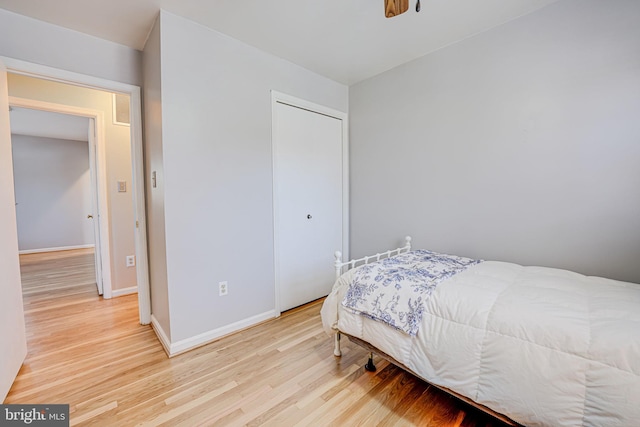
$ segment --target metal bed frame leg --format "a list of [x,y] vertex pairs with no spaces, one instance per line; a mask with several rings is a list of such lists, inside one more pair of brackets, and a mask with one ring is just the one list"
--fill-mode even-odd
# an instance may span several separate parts
[[369,357],[368,361],[364,366],[365,370],[369,371],[370,372],[375,372],[377,368],[376,367],[373,361],[373,353],[369,353]]
[[340,342],[341,336],[339,332],[336,332],[334,342],[334,356],[339,357],[342,355],[341,350]]

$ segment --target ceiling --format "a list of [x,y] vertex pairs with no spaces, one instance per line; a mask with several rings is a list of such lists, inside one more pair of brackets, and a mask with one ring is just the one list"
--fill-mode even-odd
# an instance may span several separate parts
[[428,53],[536,10],[559,0],[421,0],[421,13],[415,13],[415,0],[411,0],[408,13],[392,18],[385,18],[383,0],[135,0],[0,0],[0,7],[14,12],[75,30],[141,50],[160,8],[214,29],[344,84],[353,84]]
[[89,122],[89,118],[51,112],[15,107],[11,107],[10,116],[10,125],[12,134],[80,141],[88,141]]

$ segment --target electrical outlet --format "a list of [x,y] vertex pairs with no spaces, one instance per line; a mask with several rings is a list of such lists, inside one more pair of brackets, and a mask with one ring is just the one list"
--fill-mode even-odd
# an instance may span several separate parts
[[219,296],[224,296],[228,294],[228,282],[226,281],[221,281],[223,282],[219,282]]
[[131,267],[135,266],[135,256],[133,255],[126,257],[126,265],[127,267]]

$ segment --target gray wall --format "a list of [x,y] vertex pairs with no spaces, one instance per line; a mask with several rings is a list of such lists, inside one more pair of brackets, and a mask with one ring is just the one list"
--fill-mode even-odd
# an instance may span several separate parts
[[412,234],[416,246],[475,257],[565,268],[588,274],[640,282],[640,27],[640,1],[564,0],[350,87],[351,151],[351,255],[358,256],[399,244],[402,236]]
[[71,30],[0,9],[0,56],[4,56],[61,69],[135,85],[142,86],[141,63],[141,53],[128,47]]
[[[348,109],[348,91],[347,87],[195,23],[163,11],[161,17],[162,140],[167,266],[172,342],[183,340],[271,312],[275,309],[274,274],[271,133],[271,89],[279,91],[342,111]],[[229,282],[229,295],[218,297],[218,281]]]
[[[145,84],[143,93],[144,111],[146,186],[146,205],[150,284],[152,313],[169,340],[171,337],[168,292],[164,202],[164,173],[162,143],[162,113],[161,60],[160,19],[158,18],[147,40],[143,54],[143,71]],[[156,188],[153,187],[152,174],[155,170],[156,176]]]
[[[14,178],[19,245],[20,251],[89,245],[94,243],[93,224],[86,216],[92,212],[91,183],[89,164],[88,142],[19,135],[12,135]],[[87,118],[87,130],[90,123]]]

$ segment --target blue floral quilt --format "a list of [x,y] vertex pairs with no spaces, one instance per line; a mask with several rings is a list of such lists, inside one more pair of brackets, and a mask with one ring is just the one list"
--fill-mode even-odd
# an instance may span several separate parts
[[424,250],[417,250],[358,267],[354,272],[353,279],[342,302],[343,306],[357,313],[385,323],[412,336],[416,335],[428,300],[438,284],[444,280],[482,261],[456,256],[446,255]]

